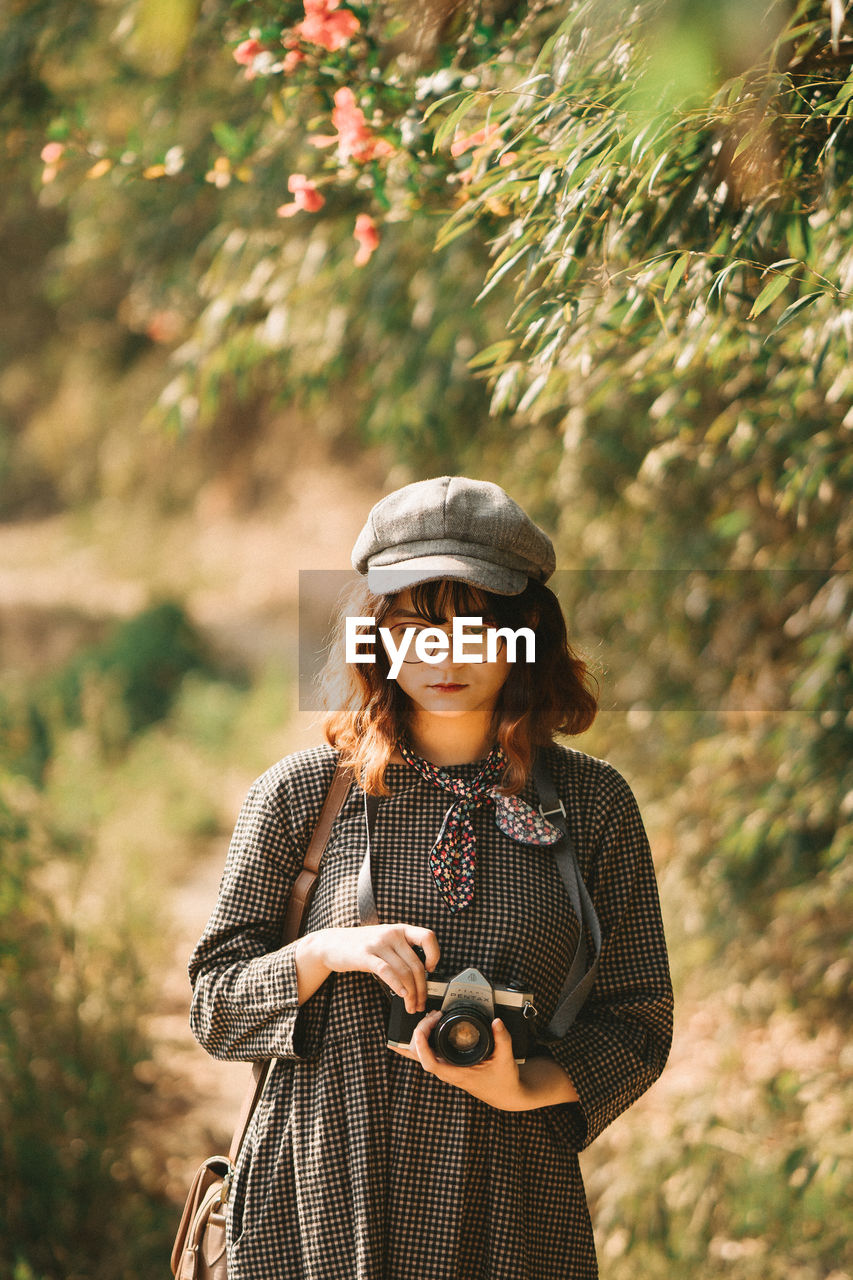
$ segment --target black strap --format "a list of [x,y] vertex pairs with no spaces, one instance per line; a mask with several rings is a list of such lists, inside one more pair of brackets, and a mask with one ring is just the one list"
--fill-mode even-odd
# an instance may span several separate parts
[[[600,924],[593,904],[580,873],[575,846],[568,829],[565,808],[559,798],[542,752],[538,752],[533,767],[533,778],[541,800],[540,813],[560,829],[563,838],[551,848],[568,891],[579,924],[578,941],[570,969],[558,997],[556,1008],[548,1028],[553,1037],[562,1038],[576,1017],[594,984],[598,969],[601,946]],[[587,933],[592,946],[593,954],[588,969],[586,938]]]
[[[541,802],[539,812],[561,831],[561,838],[551,849],[570,898],[579,925],[577,945],[567,976],[559,994],[555,1010],[547,1030],[555,1038],[561,1038],[575,1019],[594,983],[598,968],[601,943],[600,925],[592,902],[580,873],[575,847],[567,826],[565,809],[558,796],[541,751],[534,760],[533,777]],[[372,845],[380,797],[363,793],[365,812],[366,850],[358,876],[357,897],[359,920],[362,925],[375,924],[380,922],[374,894],[371,869]],[[587,934],[593,947],[592,961],[587,968]]]
[[366,849],[359,873],[357,884],[357,905],[360,925],[372,925],[380,923],[374,893],[371,868],[373,835],[381,797],[363,792],[365,815]]

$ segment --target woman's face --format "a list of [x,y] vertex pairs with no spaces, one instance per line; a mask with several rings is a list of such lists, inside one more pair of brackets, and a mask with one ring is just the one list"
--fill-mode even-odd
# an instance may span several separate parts
[[[442,717],[457,717],[472,713],[492,712],[510,672],[506,644],[502,642],[493,661],[454,663],[451,644],[448,654],[435,664],[418,661],[403,661],[396,678],[398,685],[420,711]],[[404,627],[435,628],[436,624],[415,612],[410,591],[406,590],[399,594],[381,625],[394,631],[395,644],[399,645]],[[453,618],[449,616],[443,619],[441,627],[450,639]],[[408,659],[415,658],[414,636],[407,652]]]

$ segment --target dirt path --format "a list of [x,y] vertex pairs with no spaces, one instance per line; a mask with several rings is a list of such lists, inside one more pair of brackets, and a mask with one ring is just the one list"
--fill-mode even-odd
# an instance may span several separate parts
[[151,1118],[139,1128],[165,1154],[166,1192],[178,1206],[183,1200],[195,1168],[205,1156],[227,1152],[242,1098],[252,1072],[248,1064],[215,1061],[196,1043],[188,1023],[190,992],[186,964],[216,898],[223,852],[217,841],[208,856],[198,862],[185,882],[172,891],[166,926],[171,928],[167,962],[153,987],[158,994],[158,1012],[148,1017],[144,1028],[154,1047],[150,1066],[151,1082],[160,1094]]
[[95,508],[84,519],[68,514],[0,526],[0,663],[7,669],[28,669],[62,661],[95,622],[133,615],[152,601],[170,596],[183,602],[194,621],[248,661],[264,657],[284,624],[294,630],[302,570],[348,570],[351,547],[369,508],[380,495],[375,473],[317,455],[295,469],[282,502],[249,512],[233,510],[210,494],[202,495],[194,509],[167,519],[139,509]]

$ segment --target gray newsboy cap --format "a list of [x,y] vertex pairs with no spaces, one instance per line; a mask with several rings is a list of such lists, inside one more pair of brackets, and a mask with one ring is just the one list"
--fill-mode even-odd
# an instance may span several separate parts
[[530,577],[544,582],[555,570],[555,553],[550,539],[497,484],[458,476],[445,476],[412,483],[387,495],[373,507],[352,551],[352,567],[367,577],[370,590],[385,595],[419,583],[446,578],[460,579],[500,595],[521,594]]

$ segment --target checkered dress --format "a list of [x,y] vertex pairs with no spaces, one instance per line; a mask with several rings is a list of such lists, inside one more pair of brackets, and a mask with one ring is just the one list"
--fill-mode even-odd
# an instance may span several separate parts
[[[600,918],[603,940],[599,975],[590,998],[564,1039],[543,1046],[570,1075],[581,1101],[519,1113],[499,1111],[432,1076],[385,1046],[386,999],[378,981],[365,973],[332,975],[300,1009],[292,944],[277,950],[285,904],[334,770],[337,753],[325,745],[288,756],[254,783],[238,820],[215,909],[190,961],[193,1031],[211,1055],[232,1059],[276,1059],[242,1151],[229,1205],[229,1280],[593,1280],[598,1271],[577,1153],[654,1081],[665,1063],[671,1036],[672,996],[654,874],[646,836],[631,790],[611,765],[554,744],[546,761],[566,808],[582,871]],[[472,814],[477,841],[475,894],[470,907],[451,915],[426,862],[447,806],[447,796],[404,764],[390,764],[386,776],[394,793],[379,806],[372,874],[380,919],[433,928],[441,949],[440,975],[445,978],[473,964],[495,983],[519,982],[533,992],[541,1031],[547,1027],[574,950],[577,926],[550,848],[521,844],[501,833],[488,806]],[[365,847],[363,797],[354,786],[332,830],[307,928],[357,925],[356,882]],[[471,782],[481,761],[451,770]],[[523,798],[538,803],[531,781]]]

